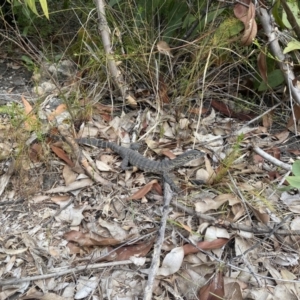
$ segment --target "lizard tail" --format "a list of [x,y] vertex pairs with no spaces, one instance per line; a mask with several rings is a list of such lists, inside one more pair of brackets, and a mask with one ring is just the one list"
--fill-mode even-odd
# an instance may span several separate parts
[[79,138],[81,139],[76,139],[77,143],[80,144],[84,144],[90,146],[92,146],[100,148],[107,148],[108,146],[108,142],[103,141],[98,139],[92,138]]

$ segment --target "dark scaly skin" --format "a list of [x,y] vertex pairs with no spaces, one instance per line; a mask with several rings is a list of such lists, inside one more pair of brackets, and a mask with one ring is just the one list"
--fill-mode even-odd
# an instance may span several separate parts
[[98,139],[92,138],[81,138],[76,140],[79,144],[83,144],[100,148],[109,148],[121,156],[123,160],[121,166],[122,170],[127,170],[133,168],[127,165],[129,164],[147,172],[150,172],[158,174],[162,174],[165,181],[170,185],[173,190],[179,191],[172,179],[168,175],[169,172],[185,164],[190,161],[203,156],[206,153],[196,150],[190,150],[182,154],[171,160],[153,161],[145,157],[139,153],[129,148],[123,147],[111,142],[103,141]]

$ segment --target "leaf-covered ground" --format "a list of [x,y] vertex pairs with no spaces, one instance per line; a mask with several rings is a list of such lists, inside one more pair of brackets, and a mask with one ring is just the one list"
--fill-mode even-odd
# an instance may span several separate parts
[[[93,108],[87,117],[72,119],[66,105],[52,94],[37,106],[21,91],[17,99],[19,109],[14,117],[3,109],[1,114],[0,243],[0,299],[142,299],[149,288],[153,288],[153,299],[296,299],[300,293],[299,274],[299,251],[298,236],[300,232],[300,198],[298,190],[288,190],[284,177],[290,173],[292,164],[299,154],[299,145],[291,132],[276,125],[288,121],[276,120],[271,111],[259,117],[240,112],[230,117],[226,116],[231,110],[227,104],[213,99],[201,103],[200,99],[190,99],[181,107],[168,103],[158,107],[151,95],[140,105],[127,107],[82,102],[82,110],[89,104]],[[136,169],[122,172],[120,156],[109,149],[101,149],[78,145],[74,139],[88,136],[114,142],[125,147],[137,142],[141,144],[138,151],[151,160],[171,159],[189,149],[205,151],[205,157],[190,162],[170,174],[180,189],[178,195],[169,190],[159,175],[146,173]],[[16,115],[22,113],[26,118],[20,123],[16,123]],[[4,105],[11,108],[11,102]]]

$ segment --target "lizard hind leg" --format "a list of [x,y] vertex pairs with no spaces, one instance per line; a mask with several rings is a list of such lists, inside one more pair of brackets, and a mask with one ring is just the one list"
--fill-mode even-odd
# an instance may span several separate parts
[[172,190],[173,191],[177,193],[181,191],[180,190],[176,185],[172,179],[165,173],[163,173],[162,176],[163,176],[163,180],[170,185],[170,186]]

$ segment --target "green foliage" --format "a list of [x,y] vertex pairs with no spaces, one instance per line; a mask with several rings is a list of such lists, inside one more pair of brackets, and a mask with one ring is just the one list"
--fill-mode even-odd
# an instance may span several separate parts
[[18,0],[11,0],[10,2],[13,8],[14,9],[20,7],[21,7],[20,13],[21,11],[22,13],[22,15],[20,14],[19,17],[23,17],[25,16],[26,18],[30,17],[30,15],[29,11],[33,12],[36,16],[40,16],[36,6],[36,2],[39,2],[44,15],[48,20],[49,18],[49,14],[47,0],[24,0],[24,2],[22,2]]
[[29,57],[25,55],[24,56],[23,54],[21,58],[24,64],[29,71],[35,71],[36,67],[36,65],[33,60]]
[[[291,1],[286,1],[288,6],[293,14],[294,17],[299,27],[300,25],[300,17],[299,2],[294,0],[289,0]],[[288,20],[287,15],[285,11],[286,10],[283,10],[282,15],[282,22],[284,23],[285,27],[291,30],[293,29],[289,21]]]
[[283,53],[285,54],[292,51],[296,50],[300,50],[300,42],[296,40],[292,40],[292,41],[288,43],[286,48],[284,49]]
[[266,91],[270,88],[274,88],[284,83],[284,77],[282,71],[279,69],[277,69],[269,73],[268,74],[268,81],[266,85],[266,83],[262,81],[259,86],[258,89],[258,91]]
[[295,176],[290,176],[286,177],[286,179],[291,186],[296,188],[300,189],[300,160],[298,160],[294,162],[292,167],[292,171]]
[[239,33],[243,30],[244,26],[237,18],[229,16],[229,17],[225,18],[216,30],[214,35],[213,38],[213,45],[216,46],[224,46],[228,45],[228,39],[238,36]]
[[221,181],[227,173],[235,161],[240,155],[241,149],[240,144],[242,143],[244,136],[243,134],[242,134],[237,137],[237,140],[233,146],[231,151],[222,162],[222,164],[219,169],[217,175],[214,180],[214,183],[217,183]]
[[[32,12],[38,16],[39,16],[39,14],[36,7],[36,0],[25,0],[24,3],[29,7]],[[43,12],[46,18],[49,19],[49,14],[48,9],[47,0],[38,0],[41,6]]]
[[13,102],[11,106],[5,106],[7,105],[1,106],[0,107],[0,114],[5,114],[9,116],[10,118],[11,123],[13,127],[17,128],[24,119],[24,108],[23,108],[19,105]]
[[[276,0],[276,1],[273,6],[272,11],[274,18],[276,22],[280,27],[282,29],[287,29],[291,30],[293,29],[287,17],[287,15],[285,11],[282,7],[281,1],[280,0]],[[299,1],[293,0],[287,0],[286,3],[290,10],[292,12],[295,19],[298,24],[299,27],[300,25],[300,16]]]
[[159,36],[164,36],[167,42],[171,38],[175,38],[184,34],[183,30],[189,28],[195,20],[200,19],[200,15],[201,9],[205,9],[206,5],[206,0],[198,1],[190,1],[192,2],[183,1],[165,0],[167,1],[155,0],[139,0],[134,3],[125,1],[115,0],[111,0],[108,4],[115,9],[118,9],[126,15],[130,15],[134,10],[135,16],[133,21],[138,28],[145,28],[145,24],[150,29],[154,29],[153,33],[159,32]]
[[274,4],[272,11],[274,18],[276,22],[282,29],[286,27],[285,26],[282,20],[282,10],[280,4],[280,0],[276,0],[276,2]]

